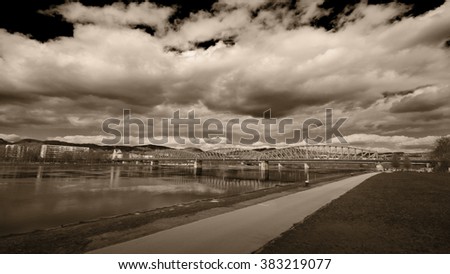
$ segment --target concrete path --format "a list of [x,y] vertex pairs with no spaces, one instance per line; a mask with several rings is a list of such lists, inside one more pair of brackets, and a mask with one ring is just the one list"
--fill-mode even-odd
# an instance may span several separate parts
[[133,253],[144,254],[148,253],[171,254],[186,254],[191,253],[198,254],[251,253],[293,226],[292,225],[301,221],[306,217],[345,193],[376,173],[369,173],[352,177],[272,200],[230,212],[169,229],[129,241],[92,251],[91,253]]

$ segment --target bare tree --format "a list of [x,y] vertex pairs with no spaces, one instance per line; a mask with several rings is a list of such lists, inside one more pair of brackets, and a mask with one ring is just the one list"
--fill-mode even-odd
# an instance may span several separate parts
[[412,165],[411,162],[410,158],[408,156],[404,156],[403,163],[403,165],[404,169],[409,170],[410,170]]
[[450,137],[442,137],[438,139],[437,139],[435,143],[435,147],[432,153],[432,157],[437,161],[438,161],[437,170],[440,171],[448,171],[448,169],[450,165]]
[[397,169],[400,167],[400,159],[398,155],[399,154],[394,153],[392,158],[391,163],[392,168]]
[[5,145],[0,145],[0,161],[4,161],[6,157],[6,150]]

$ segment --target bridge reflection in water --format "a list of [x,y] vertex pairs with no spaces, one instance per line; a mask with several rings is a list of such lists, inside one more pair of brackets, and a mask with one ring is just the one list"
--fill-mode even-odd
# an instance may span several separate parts
[[[211,188],[226,190],[226,193],[235,192],[234,189],[238,192],[266,188],[281,184],[302,183],[307,179],[304,170],[298,167],[277,168],[262,170],[253,167],[217,166],[220,168],[212,168],[206,167],[199,169],[188,167],[153,166],[145,165],[116,165],[110,167],[110,187],[115,188],[120,187],[121,178],[138,177],[161,178],[170,177],[170,183],[175,185],[202,184]],[[334,169],[321,169],[320,172],[310,172],[313,179],[318,179],[331,174],[340,173],[347,173],[351,170],[359,169],[360,167],[355,168],[338,170]]]

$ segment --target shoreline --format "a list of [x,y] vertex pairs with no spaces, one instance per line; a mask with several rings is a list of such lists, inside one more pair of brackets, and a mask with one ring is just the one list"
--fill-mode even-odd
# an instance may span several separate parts
[[313,182],[306,188],[303,183],[296,183],[243,193],[210,199],[206,199],[145,211],[138,211],[120,215],[104,217],[92,220],[87,220],[51,228],[24,233],[0,236],[0,253],[83,253],[92,250],[154,233],[177,226],[231,211],[265,201],[332,182],[336,180],[349,177],[360,172],[354,173],[336,174],[324,177]]

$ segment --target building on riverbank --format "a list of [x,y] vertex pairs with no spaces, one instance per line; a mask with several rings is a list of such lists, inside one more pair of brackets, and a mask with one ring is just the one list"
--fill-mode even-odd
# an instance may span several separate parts
[[17,159],[24,158],[25,154],[29,149],[29,147],[21,145],[11,144],[9,144],[5,146],[5,148],[4,157]]
[[114,149],[113,151],[113,155],[112,153],[111,158],[112,160],[123,159],[123,154],[121,150],[119,149]]
[[53,159],[62,158],[64,155],[69,154],[73,155],[83,153],[89,152],[89,147],[70,146],[54,145],[47,145],[45,144],[41,146],[40,157],[43,159]]

